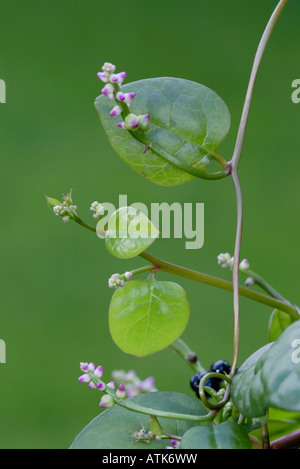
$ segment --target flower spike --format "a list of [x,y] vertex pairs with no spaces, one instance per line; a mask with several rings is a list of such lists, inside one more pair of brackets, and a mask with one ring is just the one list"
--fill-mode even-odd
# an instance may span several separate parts
[[119,128],[131,131],[139,130],[142,132],[147,132],[151,126],[151,122],[149,114],[143,114],[138,116],[129,113],[129,107],[136,94],[134,91],[128,93],[124,93],[120,88],[126,76],[126,72],[115,73],[116,69],[116,66],[106,61],[102,67],[102,71],[97,73],[98,78],[106,85],[100,92],[109,99],[115,100],[118,104],[112,108],[109,115],[113,117],[124,113],[124,122],[120,122],[117,124]]
[[65,223],[69,221],[71,219],[76,219],[77,215],[76,210],[77,212],[77,206],[73,204],[72,197],[72,190],[70,190],[69,194],[65,195],[63,195],[63,201],[61,201],[45,196],[47,200],[47,203],[49,207],[53,212],[56,216],[58,216],[62,217],[63,222]]

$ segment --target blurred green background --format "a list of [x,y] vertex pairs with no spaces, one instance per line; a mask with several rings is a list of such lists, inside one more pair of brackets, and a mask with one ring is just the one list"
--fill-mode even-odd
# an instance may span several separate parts
[[[7,363],[1,365],[0,448],[67,448],[81,429],[99,412],[99,396],[77,382],[80,361],[93,361],[104,366],[106,379],[113,369],[135,369],[141,378],[154,375],[159,390],[176,390],[192,395],[189,387],[190,369],[169,349],[143,359],[125,355],[115,345],[109,336],[107,314],[112,291],[106,286],[109,275],[145,264],[141,259],[122,261],[110,257],[102,241],[90,232],[72,223],[64,225],[46,206],[44,194],[59,198],[72,187],[81,217],[92,222],[89,206],[95,200],[117,203],[119,194],[128,194],[128,202],[205,202],[205,245],[199,252],[185,250],[184,240],[158,240],[149,251],[168,260],[230,279],[230,273],[219,268],[215,258],[220,252],[233,251],[236,219],[233,189],[230,179],[212,182],[199,180],[175,188],[164,188],[152,184],[132,171],[114,153],[106,139],[93,104],[102,87],[96,75],[105,60],[127,72],[127,82],[155,76],[175,76],[199,82],[215,90],[226,102],[232,114],[232,129],[221,150],[227,158],[231,157],[249,75],[256,47],[266,23],[277,2],[273,0],[147,0],[134,1],[70,0],[0,0],[0,76],[7,84],[7,104],[0,104],[1,178],[1,303],[0,338],[7,342]],[[300,76],[300,2],[291,0],[277,26],[265,55],[257,83],[240,171],[245,205],[245,217],[242,255],[251,261],[251,266],[292,301],[300,301],[298,267],[300,227],[299,145],[300,106],[291,102],[291,82]],[[205,367],[220,357],[231,361],[232,341],[232,298],[229,293],[173,277],[187,289],[191,304],[191,319],[183,337],[198,354]],[[241,338],[240,363],[257,348],[266,343],[270,308],[241,298]]]

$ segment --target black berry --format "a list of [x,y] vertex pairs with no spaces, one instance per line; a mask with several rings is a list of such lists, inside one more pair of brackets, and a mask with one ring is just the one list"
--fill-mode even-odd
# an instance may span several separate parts
[[191,388],[195,391],[197,390],[201,379],[205,374],[208,374],[205,372],[201,372],[203,373],[197,373],[191,377],[190,382]]
[[[199,390],[199,384],[201,380],[204,376],[208,374],[208,372],[202,372],[194,375],[192,377],[190,381],[191,388],[195,391],[198,398],[200,399]],[[205,382],[205,387],[209,387],[217,391],[220,389],[220,384],[221,380],[217,378],[210,378]],[[206,392],[205,391],[205,395],[207,398],[212,397]]]
[[210,371],[212,372],[216,372],[229,375],[231,370],[231,367],[228,362],[227,362],[223,360],[219,360],[215,362],[210,366]]

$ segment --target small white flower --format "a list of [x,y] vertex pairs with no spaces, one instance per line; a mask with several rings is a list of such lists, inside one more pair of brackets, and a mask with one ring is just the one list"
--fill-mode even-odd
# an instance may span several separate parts
[[108,283],[109,288],[114,288],[123,287],[125,283],[124,279],[122,277],[119,273],[115,273],[109,278]]
[[136,372],[134,370],[130,370],[126,373],[125,377],[126,381],[131,381],[136,379],[137,377]]
[[241,269],[239,270],[248,270],[250,267],[249,261],[247,259],[243,259],[240,264],[239,268]]
[[116,69],[116,66],[111,63],[107,62],[106,61],[102,67],[102,70],[103,72],[114,73]]
[[55,205],[53,208],[53,212],[54,212],[56,216],[60,216],[61,214],[61,212],[63,209],[62,205]]
[[111,382],[107,383],[107,388],[114,390],[115,388],[115,382],[113,381],[109,381]]
[[126,380],[126,372],[123,370],[115,370],[111,373],[113,378],[117,381],[122,381]]
[[91,381],[88,385],[89,388],[92,389],[97,389],[97,386]]
[[97,219],[104,214],[105,209],[103,205],[100,203],[96,201],[92,203],[90,207],[90,211],[94,212],[93,216],[96,220]]
[[245,282],[245,286],[253,286],[254,284],[255,283],[253,278],[249,277],[250,278],[247,278]]
[[223,268],[227,268],[228,266],[228,261],[230,261],[231,257],[232,256],[228,253],[222,253],[217,256],[218,264]]

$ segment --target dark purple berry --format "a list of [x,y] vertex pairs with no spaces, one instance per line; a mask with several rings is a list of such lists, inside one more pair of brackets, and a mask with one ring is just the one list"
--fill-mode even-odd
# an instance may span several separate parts
[[[192,388],[196,393],[197,396],[200,400],[199,389],[199,384],[201,380],[204,376],[208,374],[208,372],[202,372],[196,374],[191,377],[190,383]],[[220,389],[220,384],[221,380],[217,378],[210,378],[205,382],[205,387],[209,387],[217,391]],[[205,391],[205,395],[207,398],[212,397],[206,392]]]
[[218,360],[211,365],[210,370],[211,372],[215,372],[229,375],[231,370],[231,367],[228,362],[227,362],[223,360]]
[[201,379],[207,372],[203,372],[201,373],[196,373],[195,376],[194,374],[190,380],[190,384],[192,389],[195,391],[197,390]]

